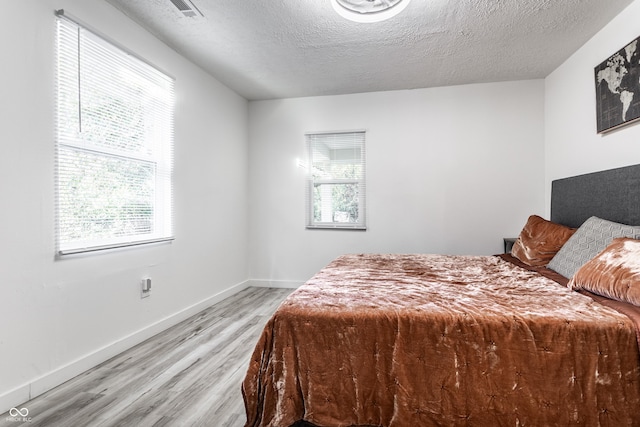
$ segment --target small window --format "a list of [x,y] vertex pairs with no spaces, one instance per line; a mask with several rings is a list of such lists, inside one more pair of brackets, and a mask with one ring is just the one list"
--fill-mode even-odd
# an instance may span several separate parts
[[172,177],[174,80],[150,65],[58,13],[57,25],[56,196],[56,244],[59,255],[172,240]]
[[365,200],[365,131],[360,131],[348,132],[306,134],[306,138],[309,156],[309,170],[307,190],[307,228],[358,229],[366,229]]

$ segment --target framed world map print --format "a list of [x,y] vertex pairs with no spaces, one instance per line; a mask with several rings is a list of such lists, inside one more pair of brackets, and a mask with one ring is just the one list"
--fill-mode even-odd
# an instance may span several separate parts
[[597,123],[597,132],[602,133],[640,119],[640,36],[610,57],[595,68]]

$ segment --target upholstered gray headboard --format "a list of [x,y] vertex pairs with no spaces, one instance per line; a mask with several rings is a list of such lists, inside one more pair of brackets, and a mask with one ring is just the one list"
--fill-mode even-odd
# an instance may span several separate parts
[[551,221],[574,227],[578,227],[591,216],[597,216],[601,218],[629,225],[640,225],[640,164],[626,167],[581,175],[552,181],[551,210]]

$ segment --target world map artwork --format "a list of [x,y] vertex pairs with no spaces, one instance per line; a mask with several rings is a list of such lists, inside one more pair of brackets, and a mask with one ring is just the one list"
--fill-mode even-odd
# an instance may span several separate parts
[[640,37],[639,37],[617,52],[595,68],[596,90],[597,128],[598,134],[618,126],[640,118]]

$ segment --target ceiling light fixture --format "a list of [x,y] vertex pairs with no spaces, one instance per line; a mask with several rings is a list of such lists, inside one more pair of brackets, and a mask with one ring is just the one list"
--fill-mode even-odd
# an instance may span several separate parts
[[335,11],[343,17],[352,21],[363,23],[379,22],[394,17],[406,8],[411,0],[330,0]]

